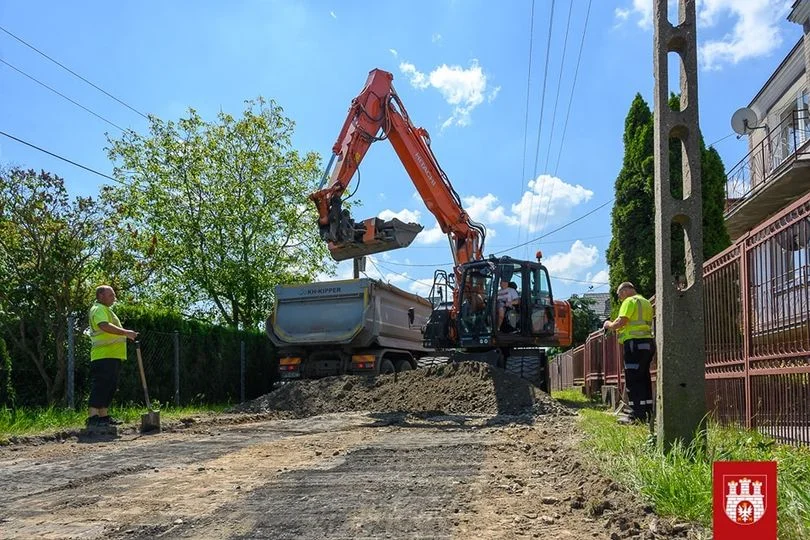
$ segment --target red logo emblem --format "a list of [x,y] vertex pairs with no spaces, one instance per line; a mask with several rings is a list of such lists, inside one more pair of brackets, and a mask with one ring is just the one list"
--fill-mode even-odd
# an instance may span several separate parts
[[776,513],[777,501],[776,496],[777,466],[776,462],[714,462],[713,467],[713,508],[714,536],[715,540],[745,540],[749,539],[764,540],[776,540],[777,524]]

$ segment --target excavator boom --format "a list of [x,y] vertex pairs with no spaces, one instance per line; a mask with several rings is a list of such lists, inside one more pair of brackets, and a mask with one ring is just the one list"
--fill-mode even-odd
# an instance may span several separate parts
[[372,143],[386,139],[390,142],[430,212],[436,217],[442,230],[450,238],[455,264],[481,259],[485,234],[485,227],[472,221],[462,207],[460,199],[439,165],[430,147],[430,138],[427,131],[412,124],[404,107],[392,84],[393,74],[376,68],[371,71],[364,87],[358,96],[353,99],[347,116],[332,150],[333,154],[318,190],[310,195],[319,212],[319,227],[321,238],[328,242],[331,256],[337,261],[409,246],[423,227],[419,224],[371,218],[356,223],[344,208],[342,196]]

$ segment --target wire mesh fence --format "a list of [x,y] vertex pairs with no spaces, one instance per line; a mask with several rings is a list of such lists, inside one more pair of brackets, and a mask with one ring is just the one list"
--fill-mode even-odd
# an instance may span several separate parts
[[[204,334],[190,334],[149,330],[139,333],[138,340],[150,399],[155,406],[196,404],[201,403],[235,403],[256,397],[270,391],[277,376],[277,358],[269,340],[256,334],[228,332],[211,332]],[[68,372],[73,373],[72,382],[69,376],[66,383],[74,385],[67,389],[68,405],[79,405],[86,400],[90,390],[90,340],[86,334],[72,335],[73,347],[68,352]],[[123,362],[115,399],[119,403],[144,403],[144,395],[137,363],[137,347],[131,340],[127,345],[127,360]],[[73,327],[69,324],[69,335]]]

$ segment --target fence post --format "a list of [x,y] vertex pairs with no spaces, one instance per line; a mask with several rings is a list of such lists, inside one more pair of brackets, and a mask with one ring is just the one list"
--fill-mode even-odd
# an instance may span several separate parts
[[179,361],[180,357],[179,342],[179,331],[175,330],[173,334],[174,350],[174,401],[176,406],[180,406],[180,368]]
[[240,401],[245,403],[245,343],[243,339],[240,343]]
[[67,373],[66,382],[67,406],[71,409],[75,409],[75,390],[74,386],[75,364],[75,354],[74,337],[75,319],[75,315],[68,315],[67,320]]

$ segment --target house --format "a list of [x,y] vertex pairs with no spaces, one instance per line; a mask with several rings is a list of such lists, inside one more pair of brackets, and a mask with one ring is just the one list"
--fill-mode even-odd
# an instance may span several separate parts
[[[748,132],[749,153],[727,173],[727,202],[725,215],[726,225],[732,241],[741,245],[747,261],[752,343],[754,349],[770,350],[778,343],[780,347],[795,347],[810,320],[810,260],[810,220],[802,209],[786,213],[786,207],[810,196],[810,0],[796,0],[787,18],[803,28],[802,36],[748,105],[757,120]],[[745,239],[752,229],[756,234]]]
[[598,315],[600,319],[609,319],[611,312],[611,301],[609,293],[584,293],[582,297],[593,301],[591,306],[594,312]]
[[749,153],[728,172],[727,200],[725,216],[728,232],[734,241],[801,196],[810,192],[810,113],[808,109],[810,98],[810,0],[796,0],[787,19],[802,26],[803,35],[748,105],[756,117],[756,122],[748,132]]

